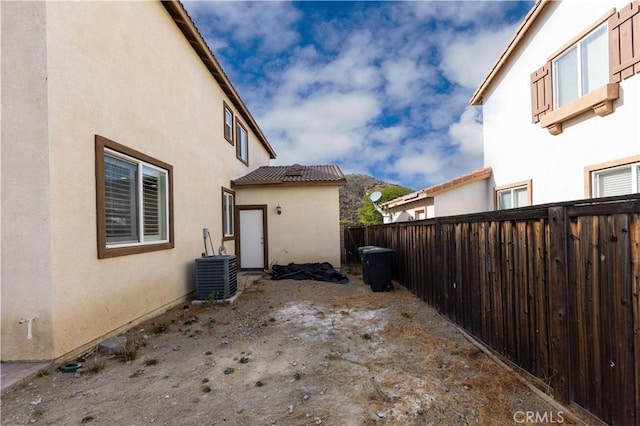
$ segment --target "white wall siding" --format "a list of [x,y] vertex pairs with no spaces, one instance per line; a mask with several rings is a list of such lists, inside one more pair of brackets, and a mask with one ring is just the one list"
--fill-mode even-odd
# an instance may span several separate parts
[[[614,102],[615,112],[602,118],[590,112],[563,123],[563,133],[555,136],[531,121],[531,108],[530,75],[544,64],[553,53],[613,8],[625,7],[629,1],[565,1],[551,3],[538,19],[537,23],[518,49],[513,53],[511,61],[484,96],[483,116],[484,120],[484,165],[492,167],[496,187],[532,179],[533,204],[585,198],[584,167],[635,155],[640,151],[640,75],[634,76],[620,83],[620,99]],[[489,191],[487,201],[493,203],[493,193]]]

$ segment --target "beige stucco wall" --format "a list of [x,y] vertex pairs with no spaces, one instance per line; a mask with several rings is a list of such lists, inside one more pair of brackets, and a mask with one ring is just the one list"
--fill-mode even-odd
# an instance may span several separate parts
[[[49,359],[53,358],[52,265],[53,244],[51,232],[52,226],[50,213],[51,187],[49,183],[50,163],[48,140],[48,109],[46,49],[45,2],[2,2],[0,24],[2,35],[1,71],[2,75],[1,96],[2,111],[1,146],[2,154],[0,170],[2,199],[0,224],[2,253],[1,274],[1,308],[2,360],[10,359],[28,351],[31,359]],[[32,339],[28,339],[28,323],[19,320],[35,318],[32,322]],[[20,49],[10,48],[19,45]],[[23,122],[28,118],[29,124]]]
[[[268,268],[273,264],[320,262],[330,262],[335,268],[340,266],[339,186],[264,186],[255,188],[236,188],[236,205],[250,204],[255,205],[267,205],[268,247]],[[276,207],[279,203],[282,209],[282,215],[276,214]]]
[[421,198],[417,200],[408,202],[404,204],[384,210],[387,216],[384,223],[401,222],[412,220],[417,220],[415,210],[425,210],[425,218],[429,218],[433,217],[433,197],[429,197],[425,198]]
[[[159,2],[48,2],[29,7],[39,10],[40,16],[33,48],[26,48],[18,43],[11,50],[18,56],[37,50],[40,69],[46,69],[46,87],[42,81],[43,71],[33,77],[46,99],[15,112],[16,133],[27,131],[38,133],[19,144],[8,142],[20,157],[29,157],[30,150],[36,151],[33,159],[21,162],[22,170],[5,171],[3,162],[3,202],[11,177],[28,176],[17,184],[28,202],[3,207],[3,258],[7,247],[24,244],[21,255],[12,256],[18,266],[9,271],[3,268],[2,360],[59,358],[182,300],[193,288],[193,259],[203,251],[202,227],[208,227],[217,249],[222,237],[221,187],[230,187],[230,180],[269,162],[269,156],[249,129],[249,168],[235,158],[235,148],[223,138],[222,103],[228,100]],[[97,256],[94,134],[98,134],[174,166],[174,249],[98,260]],[[5,330],[5,321],[12,324],[28,312],[3,310],[8,287],[12,293],[12,303],[38,293],[35,312],[49,312],[52,323],[48,329],[36,329],[32,340],[44,345],[25,346],[24,331]],[[26,214],[24,230],[7,235],[7,210],[19,215]],[[19,8],[6,3],[3,8],[3,44],[6,36],[7,9]],[[6,75],[14,76],[19,70],[6,67],[3,56],[3,86]],[[224,243],[229,254],[236,250],[232,242]],[[21,18],[16,25],[35,26]],[[39,276],[43,283],[35,286],[33,276]],[[3,149],[6,125],[3,119]],[[4,163],[11,154],[5,151]]]

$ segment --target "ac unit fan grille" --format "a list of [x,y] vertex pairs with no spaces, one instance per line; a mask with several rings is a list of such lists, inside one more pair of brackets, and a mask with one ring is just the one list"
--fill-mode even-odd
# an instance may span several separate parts
[[198,258],[196,260],[196,298],[199,300],[207,300],[213,298],[216,300],[223,300],[235,296],[237,289],[237,261],[236,256],[229,255]]

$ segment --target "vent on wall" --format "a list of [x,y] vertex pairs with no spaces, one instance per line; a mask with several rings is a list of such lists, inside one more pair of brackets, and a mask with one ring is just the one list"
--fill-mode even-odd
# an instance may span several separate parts
[[195,261],[196,275],[196,299],[201,300],[206,300],[214,298],[216,300],[224,300],[235,296],[237,289],[237,258],[233,255],[220,255],[198,258]]

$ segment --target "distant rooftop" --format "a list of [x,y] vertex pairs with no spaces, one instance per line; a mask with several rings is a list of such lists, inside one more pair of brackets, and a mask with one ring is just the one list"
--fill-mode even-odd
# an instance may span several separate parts
[[492,174],[492,170],[490,166],[485,168],[478,169],[461,176],[459,176],[444,182],[397,198],[381,204],[381,208],[390,208],[398,206],[421,199],[435,196],[477,181],[490,178]]
[[345,176],[337,165],[314,165],[306,166],[295,164],[290,166],[262,166],[247,174],[232,181],[233,187],[244,186],[267,185],[343,185],[347,182]]

